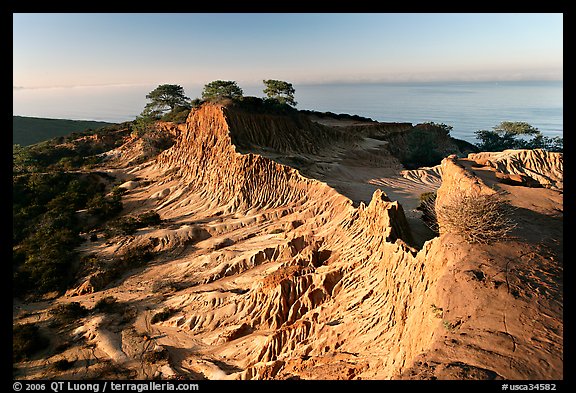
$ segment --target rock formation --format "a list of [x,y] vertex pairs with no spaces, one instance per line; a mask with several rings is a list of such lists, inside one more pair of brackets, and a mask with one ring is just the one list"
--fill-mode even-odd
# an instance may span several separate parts
[[[562,154],[537,151],[471,154],[468,158],[446,157],[438,167],[404,171],[393,149],[400,149],[406,128],[395,126],[386,140],[385,124],[364,125],[356,129],[318,123],[303,116],[256,114],[218,105],[205,105],[191,111],[185,126],[171,131],[177,136],[174,145],[151,160],[122,169],[126,182],[136,177],[146,182],[130,183],[123,198],[127,215],[154,209],[164,221],[162,225],[141,229],[129,237],[95,242],[89,251],[106,258],[148,243],[158,255],[154,262],[96,291],[84,282],[57,302],[77,301],[91,308],[99,300],[113,295],[134,318],[110,323],[121,314],[86,316],[76,334],[84,339],[46,361],[84,358],[97,377],[95,359],[107,359],[118,367],[129,370],[134,378],[252,379],[563,379],[562,266]],[[452,191],[475,188],[488,194],[505,187],[511,204],[516,196],[531,191],[533,207],[523,205],[513,214],[520,224],[511,240],[479,245],[469,244],[457,236],[431,236],[427,241],[415,239],[415,202],[422,191],[437,191],[438,204]],[[538,189],[500,182],[495,173],[528,176],[544,186]],[[526,237],[522,225],[537,216],[542,224],[556,229],[539,238]],[[22,378],[54,377],[54,371],[31,361]],[[58,375],[72,379],[81,376],[73,369]],[[137,362],[145,357],[159,361]]]
[[502,152],[487,152],[470,154],[469,158],[475,161],[479,164],[491,166],[503,179],[518,179],[517,182],[534,186],[535,185],[559,190],[563,190],[563,154],[556,152],[550,152],[540,149],[534,149],[530,150],[506,150]]

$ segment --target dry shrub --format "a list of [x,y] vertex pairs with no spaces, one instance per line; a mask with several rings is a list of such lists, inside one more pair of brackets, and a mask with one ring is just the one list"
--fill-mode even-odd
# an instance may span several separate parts
[[101,298],[95,305],[93,309],[99,312],[109,313],[113,313],[118,312],[120,308],[119,306],[120,306],[117,300],[118,299],[113,296],[106,296],[108,297]]
[[149,363],[157,363],[169,359],[169,355],[168,351],[164,348],[160,347],[152,351],[146,352],[145,352],[142,357],[143,360]]
[[78,320],[88,315],[89,310],[78,302],[72,302],[68,303],[60,304],[50,310],[50,313],[52,316],[51,326],[56,327],[60,327],[69,326],[78,322]]
[[168,320],[171,317],[179,311],[172,308],[167,308],[155,314],[154,315],[151,320],[151,324],[152,322],[153,324]]
[[469,243],[487,244],[507,239],[516,225],[511,219],[512,207],[503,198],[502,193],[482,194],[476,191],[467,192],[459,190],[443,197],[435,206],[436,217],[441,233],[461,235]]

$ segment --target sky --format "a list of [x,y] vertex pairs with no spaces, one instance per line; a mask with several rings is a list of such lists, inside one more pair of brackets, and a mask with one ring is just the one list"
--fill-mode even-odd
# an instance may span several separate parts
[[278,79],[300,84],[347,82],[563,80],[563,15],[551,13],[487,14],[467,13],[463,14],[313,13],[168,14],[156,13],[113,14],[81,13],[48,14],[14,13],[13,18],[13,89],[27,89],[57,87],[153,85],[167,83],[203,85],[214,80],[235,80],[241,85],[260,85],[263,79]]

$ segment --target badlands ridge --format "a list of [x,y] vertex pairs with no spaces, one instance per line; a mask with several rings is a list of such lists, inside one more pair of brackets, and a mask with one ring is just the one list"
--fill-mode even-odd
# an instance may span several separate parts
[[[185,124],[160,123],[158,129],[175,137],[173,146],[156,155],[141,138],[127,137],[123,147],[108,151],[104,170],[123,182],[123,215],[137,215],[154,209],[163,221],[158,225],[139,229],[134,234],[107,239],[97,233],[95,241],[83,243],[81,252],[105,260],[143,246],[154,252],[154,259],[143,266],[125,272],[120,279],[110,280],[104,270],[91,271],[62,297],[35,303],[14,302],[14,320],[20,323],[46,321],[44,331],[54,337],[49,348],[36,358],[18,363],[14,378],[123,379],[563,379],[563,153],[529,150],[465,154],[447,135],[430,128],[444,157],[440,165],[408,170],[401,164],[409,133],[427,126],[402,123],[376,123],[320,118],[315,116],[254,113],[229,105],[207,104],[192,110]],[[473,190],[482,194],[500,192],[512,207],[510,219],[516,224],[509,239],[495,239],[491,244],[470,244],[456,234],[435,235],[420,219],[419,198],[424,192],[436,192],[438,204],[453,194]],[[50,310],[62,303],[76,302],[91,310],[100,301],[114,298],[114,306],[105,311],[93,311],[70,326],[50,326]],[[53,367],[61,359],[72,365],[64,371]],[[147,156],[135,166],[133,158]]]

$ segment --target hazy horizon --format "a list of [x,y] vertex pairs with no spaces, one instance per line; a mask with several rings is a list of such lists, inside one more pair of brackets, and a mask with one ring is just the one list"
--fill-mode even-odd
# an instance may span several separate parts
[[[502,121],[525,121],[540,129],[546,136],[563,136],[563,81],[514,81],[509,82],[419,82],[373,83],[295,84],[295,98],[298,103],[297,108],[323,112],[344,113],[369,117],[378,121],[419,123],[429,121],[439,122],[454,126],[452,136],[472,141],[476,130],[489,129]],[[23,89],[14,91],[13,114],[22,116],[82,120],[121,122],[134,120],[147,103],[145,96],[157,86],[113,86],[62,88]],[[258,86],[242,86],[245,96],[263,97],[263,83]],[[200,98],[202,86],[183,85],[184,91],[189,98]]]
[[254,86],[264,79],[281,79],[295,84],[441,82],[563,80],[563,15],[544,13],[530,14],[476,13],[456,14],[364,14],[358,13],[246,14],[124,14],[13,14],[13,89],[64,87],[157,85],[167,83],[201,86],[213,80],[235,80],[239,85]]
[[[353,81],[347,80],[319,81],[317,82],[311,81],[304,83],[293,83],[294,85],[305,86],[330,85],[351,85],[374,84],[406,85],[413,84],[445,84],[468,83],[503,83],[526,82],[532,82],[536,83],[541,82],[554,82],[563,83],[563,78],[558,79],[507,79],[497,80],[493,79],[485,80],[427,80],[423,81],[413,80],[389,81],[384,80],[374,81]],[[95,88],[118,87],[144,87],[157,86],[156,84],[144,83],[135,83],[133,84],[121,83],[115,84],[71,85],[33,87],[13,86],[13,91],[26,90],[53,89]],[[258,88],[264,86],[263,83],[246,84],[242,85],[237,83],[242,88]],[[200,84],[188,85],[202,89],[204,85]],[[164,83],[170,83],[182,85],[182,83],[175,81],[167,81]]]
[[[344,85],[375,85],[536,82],[563,82],[563,14],[539,13],[435,13],[431,14],[413,13],[187,13],[180,14],[144,13],[16,14],[13,19],[13,115],[83,120],[132,121],[148,103],[145,96],[160,84],[179,84],[190,98],[200,97],[204,85],[215,80],[235,80],[247,96],[263,96],[263,79],[280,79],[294,84],[299,109],[332,109],[327,106],[331,101],[339,111],[347,108],[347,100],[362,102],[364,106],[353,109],[376,117],[380,111],[366,111],[373,103],[371,93],[364,97],[340,97],[334,103],[331,96],[318,93],[313,87]],[[389,105],[391,99],[399,119],[418,101],[420,114],[413,113],[414,121],[427,115],[428,108],[446,101],[424,96],[397,103],[400,98],[380,96],[378,105]],[[507,97],[506,106],[521,106],[525,97]],[[480,103],[488,108],[501,99],[495,96]],[[336,90],[341,94],[349,94],[351,90]]]

